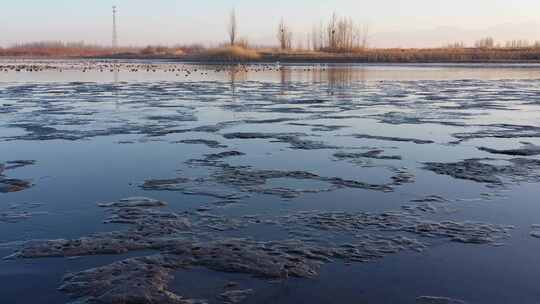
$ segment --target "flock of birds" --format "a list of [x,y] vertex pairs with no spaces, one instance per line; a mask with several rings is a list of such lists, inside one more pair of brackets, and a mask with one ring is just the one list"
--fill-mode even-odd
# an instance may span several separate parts
[[[278,72],[287,69],[278,62],[270,64],[243,64],[217,65],[206,66],[198,65],[157,64],[141,64],[119,63],[95,62],[91,63],[78,63],[72,64],[66,63],[57,65],[45,64],[27,64],[23,63],[19,64],[8,64],[0,65],[0,70],[6,73],[11,72],[32,72],[55,71],[59,72],[70,71],[80,71],[84,73],[91,72],[116,72],[125,71],[131,73],[143,72],[150,73],[157,73],[161,72],[174,73],[178,76],[183,76],[187,77],[198,74],[204,76],[211,72],[218,73],[222,72],[231,73],[243,73]],[[321,65],[315,66],[306,66],[299,69],[308,72],[314,70],[318,70],[325,71],[327,66]]]

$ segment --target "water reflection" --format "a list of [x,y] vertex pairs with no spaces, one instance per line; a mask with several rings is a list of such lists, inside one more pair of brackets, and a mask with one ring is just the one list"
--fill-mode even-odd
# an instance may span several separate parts
[[302,81],[314,83],[318,83],[326,85],[328,94],[331,95],[339,94],[349,90],[352,84],[364,83],[367,81],[366,76],[366,69],[363,67],[358,67],[348,65],[344,66],[317,66],[313,67],[283,66],[279,68],[279,81],[281,85],[280,95],[287,95],[287,92],[290,88],[291,83],[298,81]]
[[118,62],[114,60],[113,65],[113,91],[112,89],[113,96],[115,103],[115,107],[117,111],[119,108],[120,102],[119,93],[119,80],[120,74],[119,76],[120,71],[119,69]]
[[235,102],[237,98],[236,93],[237,88],[236,87],[237,82],[242,82],[246,81],[248,77],[247,72],[247,71],[243,66],[237,65],[231,65],[225,68],[226,72],[229,82],[231,90],[231,95],[233,99]]
[[346,66],[340,67],[332,66],[327,68],[325,72],[321,73],[319,69],[316,75],[313,76],[318,78],[320,82],[326,82],[328,87],[327,92],[331,95],[341,95],[345,93],[345,90],[349,90],[350,87],[353,82],[356,83],[360,82],[365,83],[366,79],[365,72],[365,68],[354,68],[351,66]]
[[280,95],[287,95],[288,86],[292,81],[292,69],[289,67],[281,67],[279,68],[280,82],[281,83],[280,90]]

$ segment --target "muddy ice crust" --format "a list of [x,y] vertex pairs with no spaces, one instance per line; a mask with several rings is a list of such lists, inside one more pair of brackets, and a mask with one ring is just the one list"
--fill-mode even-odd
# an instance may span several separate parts
[[[235,166],[227,163],[227,159],[245,156],[243,152],[233,150],[210,154],[206,154],[202,159],[191,159],[186,162],[187,165],[198,167],[209,168],[213,170],[208,177],[201,177],[196,180],[180,177],[162,180],[158,179],[144,181],[140,187],[145,190],[158,190],[177,191],[188,194],[207,196],[223,199],[237,200],[243,198],[243,195],[258,194],[274,195],[286,199],[291,199],[309,193],[329,192],[344,188],[355,189],[361,189],[386,192],[392,192],[397,187],[405,184],[414,182],[414,176],[403,168],[391,168],[393,175],[386,184],[373,184],[356,180],[343,179],[339,177],[328,177],[305,171],[260,170],[249,166]],[[327,183],[328,187],[309,189],[288,187],[270,188],[265,186],[272,180],[284,178],[298,180],[314,181]],[[397,156],[389,156],[381,155],[382,150],[372,150],[362,153],[351,153],[339,152],[333,155],[338,159],[351,158],[355,160],[359,158],[366,158],[388,160],[401,159]],[[231,188],[230,192],[221,192],[201,190],[201,188],[212,188],[205,186],[216,183]]]
[[416,298],[416,303],[419,304],[467,304],[467,302],[461,300],[443,297],[423,296]]
[[540,181],[540,160],[523,158],[514,158],[507,160],[508,165],[489,164],[494,159],[469,159],[454,163],[438,163],[432,162],[424,163],[424,169],[429,170],[441,175],[447,175],[459,179],[469,180],[481,183],[504,185],[503,179],[518,182],[522,181],[527,182],[536,182]]
[[229,304],[240,303],[243,301],[253,293],[253,289],[248,289],[244,290],[234,290],[226,291],[219,295],[219,299],[223,300],[224,303]]
[[418,139],[414,138],[397,137],[383,136],[372,135],[366,134],[353,134],[352,137],[359,139],[372,139],[386,141],[406,142],[410,142],[416,144],[431,144],[435,142],[431,140]]
[[365,158],[393,160],[402,160],[401,156],[395,155],[382,155],[384,152],[384,150],[380,149],[376,150],[372,150],[365,152],[360,153],[356,153],[338,152],[333,154],[333,156],[339,159],[343,159],[354,160]]
[[245,132],[239,132],[237,133],[227,133],[222,136],[228,139],[241,139],[245,140],[250,139],[269,139],[275,142],[285,143],[289,144],[291,149],[302,150],[310,150],[331,149],[335,149],[339,147],[326,144],[324,142],[305,139],[301,138],[309,135],[305,133],[267,133]]
[[200,145],[204,145],[210,148],[216,148],[214,149],[221,148],[227,148],[227,146],[219,143],[219,142],[214,140],[198,139],[186,139],[188,140],[184,140],[178,141],[178,143],[187,144]]
[[524,142],[522,147],[521,148],[511,149],[496,149],[485,147],[480,147],[478,148],[479,150],[494,154],[501,154],[513,156],[533,156],[540,155],[540,146],[535,145],[530,143],[526,143]]
[[[75,298],[74,303],[206,303],[205,300],[188,299],[167,289],[174,272],[191,267],[204,267],[214,271],[239,273],[265,280],[285,280],[291,277],[308,279],[318,277],[320,266],[337,260],[359,263],[371,262],[405,250],[421,251],[429,250],[429,243],[422,240],[431,238],[473,244],[490,244],[508,238],[511,228],[484,223],[435,222],[422,220],[417,214],[407,211],[376,214],[370,213],[325,212],[321,211],[301,212],[277,218],[268,225],[276,225],[293,235],[309,236],[317,231],[356,236],[348,243],[321,243],[294,238],[278,241],[258,241],[242,238],[221,237],[216,231],[236,230],[249,225],[267,225],[255,216],[240,218],[233,220],[206,213],[186,213],[181,215],[166,210],[168,203],[159,200],[143,197],[132,197],[108,203],[97,203],[108,215],[104,223],[121,223],[129,225],[130,229],[97,234],[72,240],[61,239],[57,240],[29,241],[10,258],[71,257],[90,255],[117,254],[150,249],[160,253],[142,257],[131,258],[103,266],[66,275],[60,289]],[[256,291],[249,290],[229,290],[215,296],[227,303],[237,303]],[[434,197],[426,197],[420,201],[443,201]],[[417,239],[406,235],[417,235]],[[206,231],[214,231],[211,235]]]
[[9,171],[13,170],[27,166],[34,165],[36,162],[33,160],[17,160],[13,161],[8,161],[5,163],[0,163],[0,193],[10,193],[23,191],[33,186],[32,185],[31,181],[27,180],[12,178],[7,177],[5,174],[9,173]]

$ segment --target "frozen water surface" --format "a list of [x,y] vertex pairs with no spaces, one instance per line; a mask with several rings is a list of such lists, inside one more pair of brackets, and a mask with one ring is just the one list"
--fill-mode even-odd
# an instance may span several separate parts
[[537,283],[540,272],[538,260],[540,212],[540,66],[534,65],[207,65],[151,61],[53,61],[3,60],[0,64],[0,254],[4,257],[0,273],[2,302],[12,303],[374,303],[537,303],[540,299]]

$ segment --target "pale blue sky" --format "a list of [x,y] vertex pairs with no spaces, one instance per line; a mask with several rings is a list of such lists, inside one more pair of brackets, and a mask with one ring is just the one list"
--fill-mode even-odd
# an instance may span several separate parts
[[274,44],[274,30],[280,18],[284,17],[291,25],[297,37],[303,37],[312,25],[326,19],[334,11],[341,15],[350,16],[360,23],[370,24],[371,44],[377,46],[436,46],[458,39],[468,42],[485,35],[490,35],[499,40],[514,39],[540,40],[540,0],[455,0],[451,1],[433,0],[277,0],[266,1],[245,0],[26,0],[3,0],[1,6],[2,16],[0,20],[0,45],[4,46],[18,42],[41,40],[85,41],[91,43],[111,43],[111,20],[110,11],[113,4],[119,7],[119,29],[120,43],[130,45],[222,42],[226,39],[227,11],[236,6],[240,29],[240,35],[257,44]]

